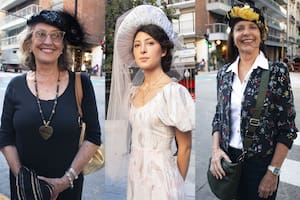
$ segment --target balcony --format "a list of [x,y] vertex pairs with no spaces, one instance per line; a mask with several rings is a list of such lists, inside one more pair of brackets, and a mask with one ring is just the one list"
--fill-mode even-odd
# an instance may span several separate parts
[[231,4],[230,0],[207,0],[207,10],[214,13],[225,16],[227,12],[231,9]]
[[295,24],[295,17],[293,15],[289,15],[289,19],[290,23]]
[[195,6],[195,0],[175,0],[171,1],[173,3],[171,3],[167,6],[174,8],[181,9],[190,8],[194,8]]
[[268,26],[280,31],[281,29],[280,24],[278,20],[274,18],[269,15],[265,15],[266,22]]
[[1,4],[0,6],[0,10],[8,10],[22,4],[23,3],[27,1],[25,0],[2,0],[0,4]]
[[255,0],[255,5],[260,8],[264,7],[267,8],[267,13],[271,14],[274,17],[278,19],[286,19],[287,17],[287,10],[283,7],[279,5],[279,4],[272,0],[257,0],[256,2]]
[[1,48],[3,49],[18,48],[19,48],[20,37],[19,35],[15,35],[17,36],[6,37],[1,40]]
[[288,0],[276,0],[277,3],[281,5],[285,5],[288,4]]
[[228,26],[227,24],[219,23],[213,23],[215,24],[210,24],[206,25],[207,31],[209,34],[209,39],[210,41],[219,40],[227,40],[228,38],[227,30]]
[[31,16],[39,12],[41,9],[38,5],[34,4],[30,5],[13,13],[9,13],[8,16],[5,17],[0,20],[0,29],[3,30],[7,30],[15,28],[25,24],[27,19]]
[[288,38],[290,43],[296,43],[296,39],[294,37],[290,36]]

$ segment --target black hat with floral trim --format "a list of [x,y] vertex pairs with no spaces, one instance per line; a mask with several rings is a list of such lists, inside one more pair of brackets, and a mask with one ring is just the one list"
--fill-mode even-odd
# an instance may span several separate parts
[[42,10],[41,12],[37,14],[32,16],[31,18],[27,20],[27,25],[29,26],[33,26],[38,23],[45,23],[58,28],[59,29],[65,32],[65,37],[69,44],[76,46],[79,46],[84,45],[84,32],[83,28],[76,18],[72,15],[69,13],[65,11],[49,10]]
[[254,5],[245,3],[247,4],[235,4],[227,13],[226,18],[228,21],[230,28],[233,28],[237,22],[242,21],[250,21],[256,23],[260,30],[262,34],[262,39],[265,40],[267,39],[268,32],[268,28],[265,21],[264,17],[260,9],[256,8]]

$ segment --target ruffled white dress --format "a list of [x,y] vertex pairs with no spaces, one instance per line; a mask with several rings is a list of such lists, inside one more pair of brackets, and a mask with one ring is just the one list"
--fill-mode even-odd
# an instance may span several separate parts
[[129,162],[127,200],[180,200],[184,199],[184,181],[179,171],[176,158],[171,151],[171,145],[175,136],[175,128],[183,132],[189,131],[193,129],[195,125],[195,110],[194,103],[189,93],[186,88],[175,82],[171,82],[162,88],[153,99],[141,107],[135,107],[131,104],[130,115],[130,121],[132,129],[132,137],[130,161]]

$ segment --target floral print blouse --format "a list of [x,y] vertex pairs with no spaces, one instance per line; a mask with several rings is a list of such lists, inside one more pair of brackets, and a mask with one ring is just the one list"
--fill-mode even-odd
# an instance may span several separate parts
[[[270,78],[260,120],[261,124],[256,130],[256,136],[253,141],[251,146],[247,149],[248,153],[248,156],[257,155],[265,156],[268,155],[273,154],[277,143],[279,142],[291,148],[293,141],[297,136],[297,129],[295,126],[295,117],[296,115],[294,106],[293,95],[291,87],[288,69],[281,63],[274,63],[269,66],[270,74]],[[219,71],[217,77],[217,101],[216,112],[212,123],[213,133],[218,130],[220,133],[220,147],[226,152],[228,152],[231,130],[230,114],[231,110],[231,97],[232,85],[234,74],[232,71],[226,72],[226,71],[230,64],[223,66]],[[249,127],[249,122],[252,114],[255,107],[258,90],[261,80],[262,68],[258,67],[251,74],[244,93],[244,100],[242,101],[241,118],[241,137],[243,142],[246,133]]]

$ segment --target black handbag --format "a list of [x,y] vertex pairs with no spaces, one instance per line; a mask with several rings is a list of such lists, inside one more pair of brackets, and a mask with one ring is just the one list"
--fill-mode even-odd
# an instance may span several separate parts
[[208,182],[210,187],[212,191],[216,196],[217,197],[223,200],[229,200],[234,199],[236,195],[236,191],[237,191],[240,178],[241,170],[241,163],[231,163],[223,159],[222,159],[221,163],[222,167],[226,174],[227,175],[220,180],[217,179],[211,174],[210,169],[211,157],[209,160],[209,165],[207,173]]
[[249,124],[249,128],[245,136],[243,143],[244,148],[242,153],[238,160],[240,162],[234,163],[230,163],[222,159],[221,162],[222,167],[226,174],[226,176],[221,179],[216,179],[212,174],[210,170],[211,158],[209,160],[209,165],[207,173],[207,177],[209,185],[211,190],[219,199],[226,200],[231,200],[236,198],[238,188],[240,180],[241,170],[242,163],[247,153],[247,150],[251,145],[255,136],[256,130],[260,125],[260,120],[261,112],[266,94],[267,89],[269,80],[269,75],[270,75],[268,70],[264,70],[262,73],[261,83],[258,89],[258,94],[254,111],[250,119]]

